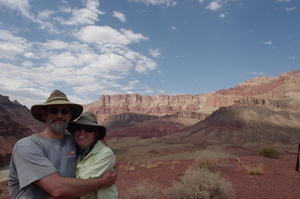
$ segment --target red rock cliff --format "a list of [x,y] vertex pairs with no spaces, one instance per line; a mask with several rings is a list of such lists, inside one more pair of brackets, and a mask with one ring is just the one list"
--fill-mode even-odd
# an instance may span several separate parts
[[[99,120],[102,120],[111,115],[119,114],[128,112],[144,114],[156,115],[160,116],[168,114],[175,114],[183,111],[200,112],[204,109],[214,107],[220,107],[229,106],[237,102],[252,103],[249,97],[267,100],[275,100],[284,101],[284,103],[294,103],[293,107],[297,107],[300,101],[300,70],[284,73],[276,77],[256,77],[240,84],[233,88],[220,90],[212,93],[197,95],[175,95],[177,96],[166,95],[144,96],[136,94],[128,94],[106,95],[100,96],[99,100],[90,104],[85,105],[85,110],[91,111],[97,114]],[[240,100],[244,98],[248,98],[248,100]]]

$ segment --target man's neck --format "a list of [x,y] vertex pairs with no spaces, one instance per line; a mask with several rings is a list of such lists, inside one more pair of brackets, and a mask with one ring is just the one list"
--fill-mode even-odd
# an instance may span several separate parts
[[47,127],[38,135],[40,135],[46,138],[51,139],[57,139],[62,138],[64,137],[64,133],[58,133],[54,132],[51,128]]

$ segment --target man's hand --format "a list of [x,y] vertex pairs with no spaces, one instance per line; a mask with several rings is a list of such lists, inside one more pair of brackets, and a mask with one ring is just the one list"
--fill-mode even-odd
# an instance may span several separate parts
[[113,168],[115,169],[106,172],[102,175],[101,179],[104,186],[105,187],[109,187],[113,185],[117,180],[118,172],[118,168]]

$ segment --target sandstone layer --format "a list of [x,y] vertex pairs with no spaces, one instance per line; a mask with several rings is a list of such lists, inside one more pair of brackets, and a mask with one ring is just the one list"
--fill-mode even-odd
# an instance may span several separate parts
[[98,100],[90,104],[85,105],[84,109],[87,111],[93,111],[97,116],[99,121],[102,121],[109,116],[128,112],[151,115],[162,116],[167,114],[172,115],[181,112],[202,112],[203,110],[210,109],[215,110],[220,107],[230,106],[237,103],[240,104],[245,104],[268,105],[274,105],[274,108],[283,109],[288,109],[296,111],[300,109],[300,70],[284,73],[276,77],[257,77],[242,83],[233,88],[220,90],[215,92],[205,94],[193,95],[177,95],[173,96],[169,95],[164,95],[146,96],[135,94],[102,95]]

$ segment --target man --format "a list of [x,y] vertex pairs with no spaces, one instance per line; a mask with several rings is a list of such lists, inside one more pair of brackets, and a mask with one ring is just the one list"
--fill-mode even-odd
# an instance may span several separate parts
[[110,171],[106,173],[101,177],[92,179],[78,179],[74,178],[76,165],[76,148],[73,137],[65,132],[69,122],[79,117],[83,109],[81,105],[70,102],[64,93],[58,90],[54,90],[45,103],[32,106],[31,111],[34,118],[45,123],[45,129],[39,134],[35,134],[19,140],[16,144],[13,151],[10,164],[10,171],[8,181],[10,194],[12,199],[44,199],[50,197],[69,198],[73,198],[113,185],[117,179],[117,171]]

